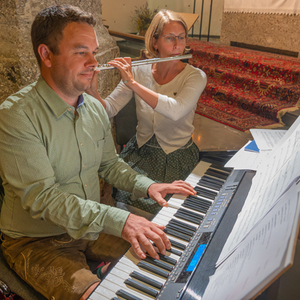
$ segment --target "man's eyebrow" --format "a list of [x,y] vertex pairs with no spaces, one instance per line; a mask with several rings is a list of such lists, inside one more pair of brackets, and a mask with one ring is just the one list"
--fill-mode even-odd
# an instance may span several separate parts
[[74,49],[90,49],[86,46],[81,44],[78,44],[74,46]]
[[[75,51],[76,50],[80,49],[84,49],[89,50],[89,47],[86,46],[81,44],[78,44],[74,46]],[[98,48],[97,46],[93,52],[98,51],[99,50],[99,46]]]

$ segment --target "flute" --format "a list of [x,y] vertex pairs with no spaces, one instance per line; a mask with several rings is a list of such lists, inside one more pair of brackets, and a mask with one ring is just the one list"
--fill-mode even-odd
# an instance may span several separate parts
[[[188,54],[186,55],[182,55],[170,57],[161,58],[157,58],[141,60],[132,61],[131,63],[132,67],[137,66],[149,64],[157,63],[161,62],[177,60],[181,60],[185,59],[192,58],[192,54]],[[93,70],[101,70],[99,71],[105,70],[114,69],[116,68],[108,64],[102,64],[104,65],[100,65]]]

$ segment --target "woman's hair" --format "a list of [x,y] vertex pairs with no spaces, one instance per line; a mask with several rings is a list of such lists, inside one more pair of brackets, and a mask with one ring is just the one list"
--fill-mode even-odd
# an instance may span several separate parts
[[163,30],[165,25],[173,21],[181,23],[184,28],[186,36],[188,35],[188,31],[186,23],[179,13],[164,9],[162,9],[155,15],[145,35],[145,41],[146,51],[147,49],[146,55],[149,57],[158,57],[158,52],[153,46],[153,38],[158,39],[161,34]]

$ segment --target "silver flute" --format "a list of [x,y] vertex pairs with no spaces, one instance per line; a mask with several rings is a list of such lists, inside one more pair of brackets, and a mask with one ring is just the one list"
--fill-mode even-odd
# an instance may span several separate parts
[[[149,59],[132,61],[131,63],[132,67],[137,66],[143,65],[156,63],[170,61],[176,60],[180,60],[192,58],[192,54],[186,54],[188,55],[172,56],[174,57],[157,58]],[[116,68],[108,64],[102,64],[104,65],[100,65],[93,70],[101,70],[99,71],[106,70],[114,69]]]

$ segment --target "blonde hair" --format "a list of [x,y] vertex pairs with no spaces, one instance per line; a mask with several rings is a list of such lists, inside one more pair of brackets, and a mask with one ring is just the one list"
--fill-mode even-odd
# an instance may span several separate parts
[[163,30],[165,25],[173,21],[181,23],[184,28],[186,36],[188,35],[188,31],[186,23],[182,17],[177,13],[169,10],[163,9],[162,9],[155,15],[145,35],[146,56],[149,57],[158,57],[158,52],[153,46],[153,39],[158,39],[161,34]]

